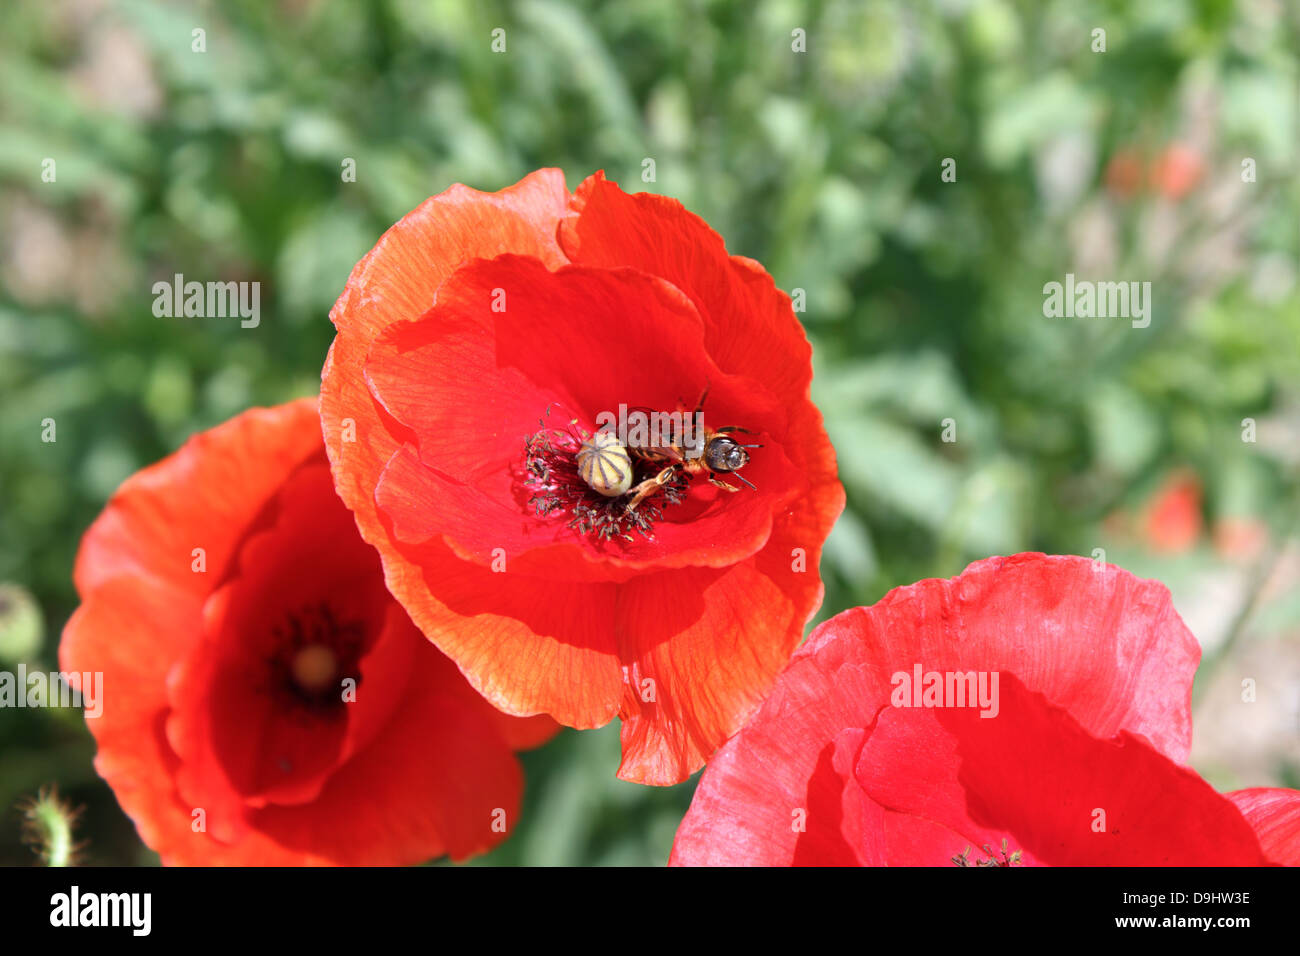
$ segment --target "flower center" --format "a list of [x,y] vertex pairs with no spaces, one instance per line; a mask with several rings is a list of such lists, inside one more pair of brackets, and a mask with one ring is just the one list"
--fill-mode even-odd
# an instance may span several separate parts
[[340,620],[328,604],[323,602],[288,613],[273,630],[275,646],[271,660],[273,683],[291,703],[315,709],[330,709],[343,704],[342,680],[349,677],[360,683],[359,664],[365,649],[365,627],[361,622]]
[[[524,485],[529,494],[528,502],[539,516],[569,515],[568,526],[585,535],[604,541],[616,538],[631,542],[633,531],[652,540],[654,523],[662,518],[664,507],[679,504],[685,497],[690,477],[677,471],[656,487],[654,496],[645,496],[632,507],[637,487],[664,472],[664,462],[649,461],[630,455],[613,436],[590,435],[571,422],[567,428],[546,427],[544,420],[540,430],[525,440]],[[622,469],[630,469],[630,476],[622,474]]]
[[318,694],[334,683],[338,673],[339,656],[333,648],[323,644],[313,644],[302,647],[294,654],[290,667],[291,674],[298,687],[310,694]]

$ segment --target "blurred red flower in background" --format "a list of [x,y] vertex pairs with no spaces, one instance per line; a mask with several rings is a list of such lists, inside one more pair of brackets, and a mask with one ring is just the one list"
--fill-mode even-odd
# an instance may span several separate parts
[[1152,165],[1150,175],[1152,187],[1166,197],[1175,201],[1183,198],[1195,188],[1201,180],[1204,173],[1204,163],[1199,152],[1191,146],[1181,143],[1171,143],[1161,151]]
[[1111,194],[1121,199],[1133,199],[1146,184],[1152,190],[1168,199],[1176,201],[1183,199],[1201,182],[1205,171],[1205,163],[1199,151],[1187,144],[1174,142],[1164,146],[1148,165],[1141,151],[1131,146],[1124,146],[1114,152],[1107,163],[1103,175],[1106,187]]
[[470,689],[453,664],[427,642],[385,590],[378,555],[359,538],[351,515],[335,495],[320,436],[316,400],[248,412],[190,440],[180,451],[124,482],[82,541],[74,575],[82,603],[64,630],[59,663],[65,672],[102,672],[102,714],[86,718],[98,745],[96,765],[145,840],[167,864],[265,865],[414,863],[447,853],[459,859],[499,843],[517,812],[522,780],[512,749],[536,745],[555,732],[551,720],[508,718]]
[[[852,609],[817,627],[754,718],[711,760],[676,838],[671,862],[678,865],[1207,865],[1300,863],[1300,791],[1248,790],[1222,796],[1184,765],[1190,741],[1190,689],[1200,649],[1173,609],[1164,586],[1082,558],[1024,555],[980,561],[952,580],[928,580],[891,592],[873,607]],[[987,675],[991,706],[971,707],[938,695],[930,703],[901,691],[915,673]]]
[[1171,556],[1187,553],[1197,545],[1203,530],[1203,483],[1196,473],[1186,468],[1178,468],[1163,476],[1159,483],[1134,510],[1117,509],[1106,515],[1103,525],[1106,534],[1119,544],[1126,546],[1137,546],[1153,553]]
[[[388,586],[424,632],[492,703],[513,714],[548,713],[563,724],[586,729],[622,717],[622,778],[667,785],[684,779],[752,713],[793,650],[823,594],[817,567],[823,541],[844,503],[831,447],[810,396],[811,350],[788,300],[756,262],[728,255],[718,234],[672,199],[627,194],[597,173],[569,196],[559,170],[541,170],[495,195],[457,186],[427,201],[392,228],[357,266],[332,313],[337,334],[323,373],[321,414],[337,489],[383,560]],[[646,504],[644,525],[629,523],[620,499],[605,499],[576,481],[571,455],[534,456],[552,409],[569,430],[595,431],[597,416],[625,405],[667,411],[690,406],[706,388],[705,425],[749,428],[757,449],[744,473],[757,488],[727,494],[703,479],[678,488],[684,500],[657,497]]]
[[1184,469],[1170,474],[1151,497],[1144,510],[1141,536],[1149,548],[1156,552],[1174,554],[1186,552],[1194,547],[1201,534],[1203,524],[1202,511],[1202,483],[1195,473]]

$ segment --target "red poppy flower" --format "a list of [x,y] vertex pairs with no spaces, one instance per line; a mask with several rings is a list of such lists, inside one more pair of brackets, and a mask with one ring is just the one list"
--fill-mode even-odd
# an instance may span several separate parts
[[1193,190],[1200,181],[1204,173],[1204,163],[1199,152],[1190,146],[1180,143],[1172,143],[1163,149],[1151,167],[1150,178],[1153,187],[1168,198],[1174,200],[1180,200]]
[[864,865],[1142,865],[1295,863],[1300,852],[1300,791],[1248,791],[1222,796],[1184,765],[1190,740],[1189,692],[1200,649],[1173,609],[1164,586],[1081,558],[1026,555],[980,561],[952,580],[929,580],[893,591],[873,607],[852,609],[821,625],[797,654],[754,719],[711,760],[674,843],[673,864]]
[[1145,508],[1142,530],[1142,536],[1152,550],[1165,553],[1183,553],[1194,547],[1202,532],[1202,485],[1195,473],[1187,470],[1179,470],[1169,475],[1153,495]]
[[[588,729],[622,717],[623,778],[664,785],[684,779],[751,714],[794,649],[823,592],[817,570],[821,544],[844,503],[831,448],[810,396],[810,348],[788,300],[756,262],[728,255],[718,234],[672,199],[624,193],[598,173],[569,197],[558,170],[541,170],[497,194],[457,186],[423,204],[392,228],[354,271],[331,315],[338,332],[323,373],[321,413],[337,489],[383,560],[388,586],[420,627],[494,704],[512,714],[548,713],[565,725]],[[635,509],[631,492],[606,497],[581,479],[576,460],[580,440],[617,409],[689,410],[705,389],[704,426],[744,428],[754,449],[732,494],[700,476],[677,475]],[[663,465],[628,458],[637,486]]]
[[416,862],[446,853],[459,859],[498,843],[517,812],[522,774],[511,749],[535,745],[554,732],[552,721],[506,717],[473,692],[450,661],[431,647],[385,590],[378,555],[358,537],[351,515],[335,495],[320,436],[314,398],[267,410],[253,410],[193,439],[172,456],[128,479],[85,535],[74,574],[82,603],[65,628],[59,658],[65,673],[102,673],[102,698],[87,708],[87,722],[99,745],[95,764],[148,844],[169,864],[386,864]]

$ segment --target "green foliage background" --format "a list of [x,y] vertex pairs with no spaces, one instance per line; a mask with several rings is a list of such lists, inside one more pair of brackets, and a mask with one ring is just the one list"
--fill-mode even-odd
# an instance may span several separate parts
[[[19,0],[0,9],[0,579],[22,587],[6,600],[0,662],[55,666],[58,632],[77,601],[69,576],[79,537],[122,478],[235,412],[313,392],[333,332],[326,315],[354,263],[394,220],[455,181],[497,190],[539,166],[562,166],[571,187],[598,168],[623,185],[673,195],[714,225],[733,251],[762,261],[783,289],[803,288],[818,374],[813,388],[838,451],[850,505],[826,548],[824,617],[926,576],[952,576],[976,557],[1032,549],[1107,557],[1173,587],[1223,560],[1206,537],[1174,558],[1102,526],[1108,514],[1137,511],[1174,467],[1200,476],[1205,521],[1245,517],[1268,526],[1274,554],[1293,529],[1300,433],[1300,184],[1297,161],[1300,10],[1272,0],[1035,1],[776,0],[451,2],[447,0],[160,2],[156,0]],[[658,791],[616,781],[617,728],[562,737],[525,758],[529,785],[522,824],[488,863],[663,863],[694,783]],[[90,764],[94,748],[77,713],[0,711],[0,808],[52,781],[87,810],[81,828],[91,863],[151,860]],[[1043,285],[1092,263],[1103,278],[1153,282],[1153,324],[1043,317]],[[153,317],[151,285],[174,274],[262,282],[262,324]],[[1204,170],[1195,190],[1175,200],[1143,180],[1131,196],[1106,173],[1115,156],[1136,156],[1145,171],[1170,144],[1188,144]],[[1261,631],[1294,644],[1300,600],[1274,605]],[[8,810],[0,819],[0,861],[30,862]],[[1295,782],[1297,767],[1280,756],[1263,783]],[[1259,444],[1241,442],[1245,417],[1260,422]],[[1241,184],[1242,158],[1256,160],[1257,183]],[[41,182],[42,158],[57,159],[57,182]],[[507,53],[490,51],[493,28],[506,28]],[[205,28],[207,53],[191,52],[192,28]],[[44,418],[57,420],[57,443],[40,441]],[[356,183],[341,182],[342,158],[356,159]],[[956,159],[957,182],[940,180],[945,157]],[[957,422],[957,442],[940,440],[944,418]],[[1107,30],[1107,52],[1092,51],[1095,27]],[[794,29],[806,30],[806,54],[791,51]],[[642,182],[643,159],[654,158],[657,181]]]

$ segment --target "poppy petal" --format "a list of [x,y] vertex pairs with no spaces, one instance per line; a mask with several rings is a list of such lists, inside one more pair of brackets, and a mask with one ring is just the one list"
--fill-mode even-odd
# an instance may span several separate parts
[[558,236],[565,253],[574,264],[606,268],[633,267],[668,280],[694,302],[704,321],[706,348],[722,371],[744,375],[765,383],[774,393],[789,398],[806,395],[811,377],[811,348],[785,294],[777,290],[770,276],[752,259],[728,255],[722,238],[705,222],[674,199],[649,193],[628,194],[599,172],[585,180],[574,193],[573,213],[564,219]]
[[1190,770],[1174,764],[1139,737],[1123,732],[1109,741],[1093,737],[1065,710],[1026,688],[1012,673],[1001,674],[999,711],[991,720],[971,707],[885,708],[863,745],[856,771],[858,783],[871,798],[890,810],[935,821],[996,852],[1003,836],[1009,836],[1010,851],[1021,850],[1050,865],[1259,865],[1265,862],[1254,834],[1235,807]]
[[[74,576],[79,593],[86,594],[111,577],[140,576],[188,594],[207,594],[212,578],[223,576],[244,534],[288,472],[320,452],[320,436],[315,399],[303,399],[278,409],[253,409],[231,421],[194,436],[167,460],[146,468],[127,479],[86,534],[79,549]],[[187,494],[172,494],[174,485],[186,488]]]
[[563,725],[583,729],[602,726],[617,714],[623,683],[610,627],[615,605],[616,585],[601,583],[573,583],[560,588],[552,581],[507,571],[499,572],[462,560],[437,540],[397,551],[401,561],[387,565],[389,590],[406,595],[405,609],[426,635],[437,635],[439,649],[456,662],[475,690],[503,712],[523,717],[545,712]]
[[1235,804],[1257,835],[1264,853],[1272,862],[1287,866],[1300,866],[1300,791],[1280,788],[1252,788],[1227,793],[1225,796]]
[[793,604],[779,586],[751,561],[723,571],[687,570],[640,577],[620,586],[615,621],[620,657],[627,678],[621,710],[623,759],[618,776],[640,783],[669,784],[685,778],[752,715],[797,644],[807,610]]
[[1006,671],[1067,710],[1092,734],[1106,739],[1122,729],[1145,735],[1163,754],[1185,763],[1191,735],[1190,692],[1200,647],[1177,615],[1165,586],[1080,557],[1023,554],[977,561],[953,580],[932,579],[892,591],[873,607],[849,610],[819,627],[800,653],[815,654],[824,644],[839,643],[835,654],[851,653],[869,665],[878,682],[871,701],[888,701],[891,676],[920,664],[926,672]]
[[798,833],[791,862],[792,866],[852,866],[867,865],[871,852],[865,844],[879,830],[883,813],[862,791],[853,772],[866,732],[859,728],[847,728],[822,750],[808,785],[804,805],[793,812],[791,826]]
[[566,213],[569,199],[561,170],[543,168],[498,193],[484,193],[459,184],[428,200],[392,227],[357,265],[329,316],[338,331],[323,369],[320,413],[328,452],[340,495],[355,515],[364,539],[375,545],[386,536],[373,504],[373,488],[392,454],[408,434],[372,400],[363,372],[372,341],[394,322],[419,318],[433,305],[439,286],[462,264],[476,258],[490,258],[506,252],[535,256],[549,266],[560,266],[565,260],[554,238],[559,219]]
[[802,836],[795,825],[802,813],[806,830],[824,835],[841,824],[838,808],[830,819],[810,813],[810,808],[842,807],[845,775],[818,770],[826,748],[846,729],[868,727],[872,716],[862,714],[862,702],[872,695],[870,677],[859,664],[842,660],[831,662],[809,657],[800,651],[782,674],[755,717],[711,758],[676,837],[670,861],[672,865],[790,865]]

